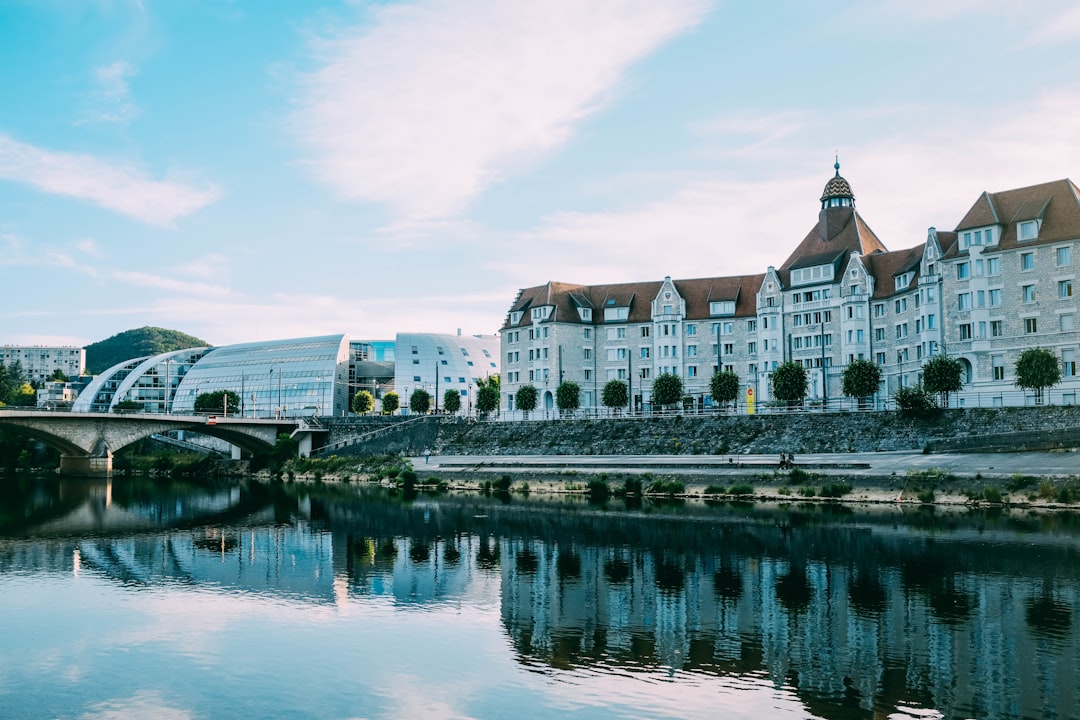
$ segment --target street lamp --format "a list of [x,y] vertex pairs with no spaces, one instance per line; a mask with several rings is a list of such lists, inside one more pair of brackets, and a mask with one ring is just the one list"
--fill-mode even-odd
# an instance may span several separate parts
[[164,412],[166,415],[170,414],[170,393],[171,387],[170,365],[175,361],[171,358],[165,360],[163,363],[166,369],[166,381],[164,389]]

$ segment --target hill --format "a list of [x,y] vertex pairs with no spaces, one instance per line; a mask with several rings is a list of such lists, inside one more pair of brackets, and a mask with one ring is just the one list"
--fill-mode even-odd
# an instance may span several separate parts
[[87,346],[86,351],[87,372],[91,374],[99,374],[116,364],[126,360],[192,347],[209,346],[206,341],[178,331],[155,327],[144,327],[126,331]]

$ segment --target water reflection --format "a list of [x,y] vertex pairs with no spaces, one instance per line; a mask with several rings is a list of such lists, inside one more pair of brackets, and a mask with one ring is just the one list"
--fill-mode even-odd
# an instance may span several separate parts
[[667,673],[676,682],[723,683],[724,692],[739,692],[740,683],[762,683],[796,696],[805,714],[831,718],[873,718],[935,710],[947,717],[1080,717],[1079,652],[1075,616],[1080,595],[1080,524],[1074,515],[1027,516],[1004,513],[923,513],[884,508],[855,513],[826,506],[670,505],[626,513],[613,506],[602,512],[578,504],[510,502],[471,497],[421,498],[410,502],[383,495],[282,486],[204,487],[139,482],[77,483],[23,479],[4,488],[0,500],[0,573],[87,572],[126,588],[201,587],[329,607],[370,600],[405,609],[454,603],[496,608],[504,639],[520,666],[559,679],[584,670],[624,679],[629,674]]

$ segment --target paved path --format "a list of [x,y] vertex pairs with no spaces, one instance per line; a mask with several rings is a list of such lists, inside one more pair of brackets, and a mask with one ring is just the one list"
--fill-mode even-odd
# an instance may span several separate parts
[[[778,454],[754,455],[664,455],[577,456],[559,455],[499,456],[435,456],[410,458],[419,473],[426,469],[445,472],[503,472],[507,471],[545,473],[570,470],[582,472],[660,472],[671,474],[741,475],[778,468]],[[796,457],[796,466],[808,470],[826,470],[831,474],[844,474],[879,477],[893,475],[906,475],[909,469],[919,470],[938,468],[959,477],[981,475],[988,478],[1007,477],[1017,474],[1044,476],[1080,476],[1080,452],[969,453],[924,454],[912,451],[889,452],[801,454]]]

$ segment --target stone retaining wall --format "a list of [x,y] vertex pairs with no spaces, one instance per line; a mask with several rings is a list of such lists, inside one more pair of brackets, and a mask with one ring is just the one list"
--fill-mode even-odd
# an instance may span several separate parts
[[426,448],[443,455],[622,455],[777,453],[862,452],[905,450],[965,451],[995,449],[1047,449],[1040,441],[1057,443],[1053,447],[1080,446],[1080,406],[1034,408],[996,408],[944,410],[929,418],[910,418],[895,412],[851,413],[804,413],[755,415],[681,416],[592,420],[552,420],[509,422],[477,422],[444,418],[401,426],[400,432],[383,434],[375,441],[355,446],[336,454],[420,453]]

